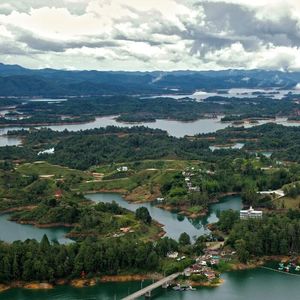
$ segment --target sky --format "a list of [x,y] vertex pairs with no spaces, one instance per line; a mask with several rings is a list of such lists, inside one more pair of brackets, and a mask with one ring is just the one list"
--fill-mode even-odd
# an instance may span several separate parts
[[188,70],[253,69],[272,69],[291,71],[300,70],[300,0],[12,0],[6,1],[0,0],[0,62],[8,64],[17,64],[30,68],[82,69],[143,71],[152,70]]

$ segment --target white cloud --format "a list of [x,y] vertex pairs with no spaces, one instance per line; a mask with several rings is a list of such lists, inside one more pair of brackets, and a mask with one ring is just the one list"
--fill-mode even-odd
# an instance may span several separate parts
[[6,1],[0,0],[0,61],[8,63],[17,63],[30,67],[47,67],[76,69],[125,70],[153,70],[247,68],[300,69],[300,1],[290,0],[162,0],[56,0],[22,1],[14,0]]

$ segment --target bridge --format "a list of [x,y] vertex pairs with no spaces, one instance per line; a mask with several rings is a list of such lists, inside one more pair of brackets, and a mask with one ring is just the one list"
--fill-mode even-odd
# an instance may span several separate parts
[[124,298],[121,299],[124,300],[133,300],[143,296],[147,297],[151,297],[151,292],[155,289],[161,286],[165,286],[170,282],[177,278],[181,273],[179,272],[180,273],[175,273],[156,282],[134,293]]

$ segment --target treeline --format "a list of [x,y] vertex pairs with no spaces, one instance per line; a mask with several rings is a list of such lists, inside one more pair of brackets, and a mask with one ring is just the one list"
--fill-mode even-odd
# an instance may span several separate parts
[[[284,101],[279,101],[275,99],[269,99],[265,97],[251,98],[231,98],[218,96],[209,98],[199,102],[187,97],[180,99],[174,99],[170,97],[161,97],[153,98],[139,97],[124,95],[115,95],[113,96],[90,96],[70,99],[60,102],[49,102],[28,101],[17,104],[16,110],[32,117],[17,121],[19,124],[44,123],[62,123],[61,116],[75,117],[74,122],[89,121],[93,119],[97,116],[102,116],[119,115],[119,121],[138,122],[153,121],[157,119],[174,119],[182,121],[191,121],[206,117],[207,115],[226,114],[224,121],[234,121],[244,119],[250,116],[257,118],[269,117],[271,118],[280,115],[293,117],[293,113],[297,108],[297,104],[287,99]],[[13,121],[2,118],[0,123],[9,125]],[[255,104],[255,113],[249,114],[252,108]],[[72,120],[64,119],[63,122],[72,122]]]
[[236,249],[238,256],[241,261],[245,262],[252,256],[277,255],[289,255],[294,254],[299,255],[300,251],[300,214],[299,210],[289,210],[285,215],[275,214],[267,215],[260,219],[240,220],[236,213],[228,212],[223,212],[218,225],[221,230],[229,231],[229,235],[226,244]]
[[229,127],[212,134],[203,134],[196,136],[202,139],[214,138],[214,144],[231,144],[237,142],[237,141],[245,143],[243,150],[254,152],[269,151],[273,152],[272,157],[278,160],[300,162],[300,126],[285,126],[272,123],[266,124],[249,128],[239,127]]
[[23,242],[18,241],[11,244],[0,242],[0,282],[4,283],[16,280],[31,281],[44,281],[53,282],[57,279],[64,278],[71,279],[75,277],[88,277],[96,275],[110,274],[113,275],[122,272],[131,273],[140,272],[158,271],[160,267],[160,260],[166,256],[167,252],[177,250],[178,246],[177,242],[168,238],[160,239],[154,244],[150,242],[146,243],[133,239],[128,238],[96,240],[89,238],[81,243],[74,243],[67,245],[61,245],[57,243],[50,244],[47,237],[45,235],[40,243],[35,240],[27,240]]
[[6,161],[0,164],[0,210],[5,210],[14,207],[30,205],[34,205],[42,201],[42,200],[46,200],[54,196],[55,187],[49,180],[45,180],[39,179],[37,174],[32,173],[25,176],[17,171],[13,169],[12,165]]
[[79,116],[72,118],[66,118],[62,119],[61,116],[54,115],[50,115],[45,113],[36,113],[32,116],[27,117],[29,118],[17,119],[12,119],[6,118],[6,116],[10,116],[7,114],[3,117],[0,118],[0,125],[13,126],[17,124],[19,126],[31,126],[38,125],[43,124],[41,125],[61,124],[84,123],[93,121],[95,118],[91,116]]

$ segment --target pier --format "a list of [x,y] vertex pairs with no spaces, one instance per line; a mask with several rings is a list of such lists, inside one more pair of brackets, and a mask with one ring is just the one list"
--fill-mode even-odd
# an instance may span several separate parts
[[179,272],[180,273],[175,273],[156,282],[124,298],[121,299],[124,300],[134,300],[138,298],[143,296],[147,297],[151,297],[151,292],[155,289],[161,286],[167,286],[169,283],[170,282],[177,278],[181,273]]
[[258,267],[264,269],[279,273],[287,275],[295,276],[300,277],[300,274],[297,274],[283,271],[274,269],[269,267],[262,266]]

